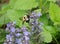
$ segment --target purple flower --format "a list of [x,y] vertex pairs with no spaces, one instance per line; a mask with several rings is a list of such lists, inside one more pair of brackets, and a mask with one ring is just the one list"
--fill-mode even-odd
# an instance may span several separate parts
[[20,44],[22,44],[21,38],[16,38],[16,39],[15,43]]
[[7,24],[8,29],[12,24],[12,22],[11,22]]
[[29,39],[29,38],[30,37],[24,36],[26,41],[30,40]]
[[12,23],[13,27],[16,23],[16,21],[15,21]]
[[22,29],[16,28],[16,32],[18,32],[18,33],[22,31],[20,30]]
[[10,44],[14,44],[11,42],[7,43]]
[[29,35],[29,32],[25,31],[22,33],[25,35]]
[[32,15],[36,15],[36,14],[33,10]]
[[14,41],[14,37],[12,35],[9,39],[11,39],[9,40],[13,42]]
[[15,29],[16,28],[12,27],[10,28],[10,32],[11,32],[15,33]]
[[32,26],[32,31],[34,31],[34,26]]
[[6,31],[10,32],[9,28],[6,28]]
[[3,44],[7,44],[5,41]]
[[14,40],[13,35],[12,37],[9,33],[9,35],[6,35],[6,37],[7,43],[9,41],[13,41]]
[[43,13],[39,12],[37,14],[38,17],[42,16],[42,14]]
[[19,39],[16,38],[15,43],[18,43]]
[[17,37],[22,36],[20,35],[22,34],[18,33],[14,35]]
[[8,43],[9,41],[10,35],[6,35],[6,39]]
[[20,29],[22,29],[22,31],[26,31],[28,29],[24,26]]
[[22,42],[20,38],[18,41],[18,44],[22,44]]

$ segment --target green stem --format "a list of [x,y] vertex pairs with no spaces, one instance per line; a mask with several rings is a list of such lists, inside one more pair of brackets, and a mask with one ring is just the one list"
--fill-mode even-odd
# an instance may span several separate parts
[[59,44],[57,40],[54,35],[52,35],[55,40],[57,44]]
[[39,5],[41,10],[42,6],[42,0],[38,0],[40,1]]
[[46,0],[42,7],[44,7],[47,3],[47,2]]

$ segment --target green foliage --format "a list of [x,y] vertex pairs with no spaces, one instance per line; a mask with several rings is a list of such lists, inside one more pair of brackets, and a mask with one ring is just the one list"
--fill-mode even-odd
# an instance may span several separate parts
[[4,15],[0,17],[0,26],[2,26],[2,25],[7,23],[11,20],[5,15]]
[[48,0],[46,1],[56,2],[56,0]]
[[56,4],[51,2],[50,5],[49,11],[50,15],[49,13],[51,19],[54,23],[55,25],[60,24],[60,6],[59,8],[57,4],[56,6]]
[[6,13],[9,8],[10,10],[10,6],[6,4],[2,5],[2,7],[0,13],[1,14],[5,14]]
[[0,29],[0,43],[3,43],[4,39],[5,41],[6,32],[2,29]]
[[6,14],[9,18],[11,21],[16,21],[17,25],[20,26],[22,25],[22,18],[20,21],[20,17],[21,19],[25,14],[26,12],[22,10],[17,10],[11,9],[9,10],[8,10]]
[[52,35],[47,31],[45,31],[41,33],[41,37],[43,38],[41,38],[43,42],[50,43],[52,40]]
[[55,27],[51,26],[46,26],[45,29],[53,35],[56,35],[57,33],[57,29]]
[[48,25],[48,19],[46,15],[47,14],[43,14],[39,19],[39,21],[44,23],[44,25]]
[[11,0],[9,1],[9,5],[12,9],[13,7],[15,4],[15,2],[18,0]]
[[[14,5],[13,8],[19,10],[29,10],[30,9],[38,6],[38,3],[35,2],[35,0],[18,0],[15,2],[14,0],[9,4]],[[12,4],[12,2],[13,2],[13,3]]]
[[50,43],[52,40],[54,34],[56,36],[57,35],[57,31],[55,27],[51,26],[46,26],[46,24],[43,28],[43,32],[41,34],[41,38],[43,42]]
[[[9,3],[10,4],[3,4],[1,9],[0,12],[0,26],[2,26],[4,24],[8,23],[10,21],[16,21],[16,25],[20,27],[22,26],[22,17],[28,13],[29,12],[31,12],[27,10],[32,10],[32,8],[36,8],[36,7],[40,8],[34,11],[39,12],[37,11],[42,12],[42,16],[39,18],[39,22],[43,22],[44,26],[41,26],[44,28],[42,30],[44,31],[41,33],[41,37],[44,37],[42,39],[43,43],[41,44],[50,43],[51,42],[53,38],[55,38],[56,42],[57,41],[55,37],[56,36],[59,31],[60,33],[60,8],[56,3],[55,4],[56,0],[10,0]],[[0,43],[4,41],[5,37],[5,33],[6,35],[5,31],[0,30]],[[30,25],[29,27],[28,23],[25,22],[24,25],[30,28]],[[32,43],[30,44],[36,44],[38,43],[34,41],[35,40],[30,41],[32,42]],[[31,37],[34,38],[34,37],[35,36]],[[33,43],[33,42],[31,41],[33,41],[35,42]],[[52,36],[54,35],[54,37]],[[48,13],[48,14],[47,15],[47,13]],[[49,21],[49,19],[50,19],[50,20]],[[53,22],[53,23],[52,24],[52,22]],[[55,28],[55,26],[56,26],[56,27]],[[3,35],[2,36],[2,34],[3,34]]]

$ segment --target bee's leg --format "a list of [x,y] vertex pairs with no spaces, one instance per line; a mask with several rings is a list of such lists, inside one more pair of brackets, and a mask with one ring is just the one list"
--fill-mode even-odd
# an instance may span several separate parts
[[29,23],[30,20],[25,21],[28,23]]

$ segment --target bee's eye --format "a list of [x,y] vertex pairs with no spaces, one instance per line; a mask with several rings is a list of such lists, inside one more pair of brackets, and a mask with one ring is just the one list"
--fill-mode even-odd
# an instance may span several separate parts
[[25,20],[25,17],[24,18]]

